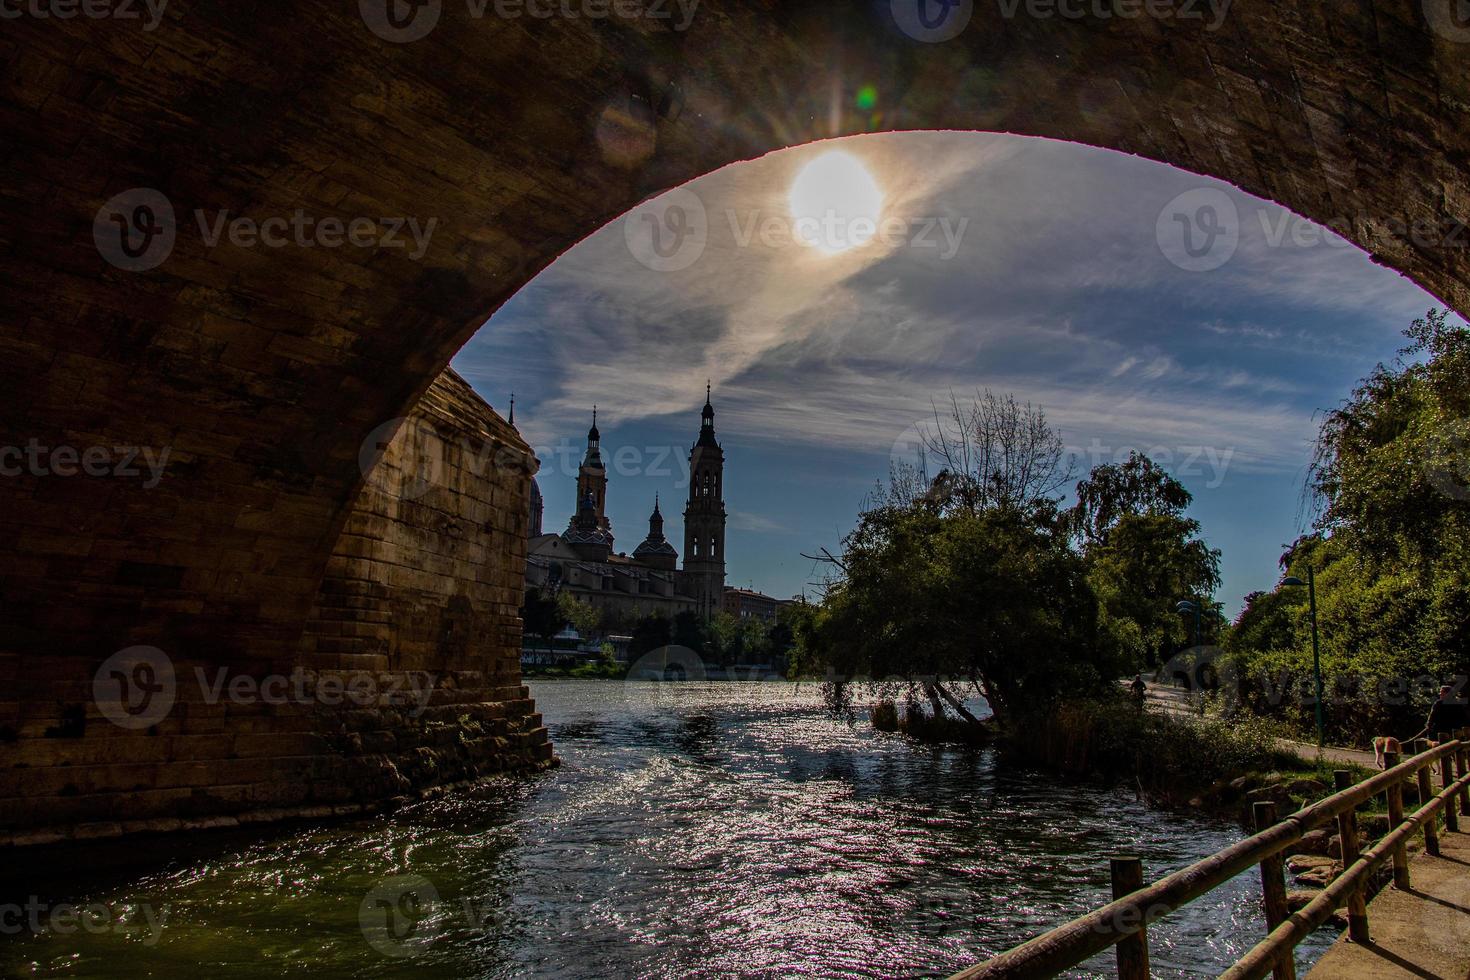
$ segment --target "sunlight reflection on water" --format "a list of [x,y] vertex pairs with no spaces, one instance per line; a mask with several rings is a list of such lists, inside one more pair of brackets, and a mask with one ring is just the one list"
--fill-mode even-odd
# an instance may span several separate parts
[[[559,681],[532,686],[564,765],[540,777],[502,780],[384,817],[321,827],[184,841],[112,843],[134,861],[125,869],[32,873],[28,887],[48,902],[123,901],[168,910],[157,944],[142,930],[20,936],[0,946],[0,961],[11,975],[142,976],[204,970],[221,975],[775,977],[943,976],[1106,900],[1108,854],[1140,853],[1151,879],[1199,859],[1242,836],[1235,826],[1195,815],[1152,811],[1125,794],[1057,784],[1045,775],[998,769],[991,752],[923,748],[825,715],[815,685],[721,683],[653,684]],[[1250,873],[1168,919],[1151,933],[1155,976],[1212,976],[1262,935],[1257,881]],[[1331,933],[1318,933],[1298,961],[1304,965],[1330,943]],[[1111,975],[1106,956],[1075,976]]]

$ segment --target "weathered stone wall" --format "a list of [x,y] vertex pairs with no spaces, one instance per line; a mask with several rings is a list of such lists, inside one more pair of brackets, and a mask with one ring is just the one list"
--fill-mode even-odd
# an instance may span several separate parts
[[362,454],[368,478],[333,550],[296,658],[223,664],[142,646],[104,660],[82,656],[5,657],[0,663],[5,696],[0,702],[0,843],[26,843],[356,812],[501,770],[536,768],[552,760],[552,748],[518,671],[529,481],[536,462],[521,438],[453,372],[444,373],[406,420],[387,426]]
[[[1107,147],[1228,180],[1320,222],[1346,221],[1345,236],[1463,312],[1470,312],[1470,251],[1394,228],[1461,229],[1470,207],[1470,32],[1452,18],[1452,0],[1236,0],[1221,24],[1190,18],[1029,16],[1027,4],[974,3],[974,21],[952,40],[928,44],[898,29],[890,3],[843,0],[705,0],[686,26],[655,17],[474,17],[464,3],[416,4],[412,17],[439,17],[421,37],[384,37],[382,4],[171,0],[162,20],[20,15],[0,27],[0,447],[168,448],[162,480],[28,472],[0,477],[0,726],[20,734],[35,770],[16,785],[56,816],[112,820],[94,793],[143,793],[133,811],[220,813],[277,801],[250,796],[326,756],[275,710],[177,711],[150,737],[40,741],[85,694],[97,663],[134,643],[165,649],[174,661],[253,674],[295,664],[305,634],[314,657],[403,657],[426,664],[463,639],[464,607],[425,612],[414,598],[451,560],[436,551],[429,569],[400,569],[385,553],[352,554],[406,591],[402,641],[383,622],[345,621],[334,610],[382,598],[346,571],[338,607],[318,596],[360,490],[359,448],[367,434],[408,411],[486,318],[567,248],[653,193],[775,148],[852,133],[940,128],[1021,133]],[[435,223],[422,252],[415,248],[209,240],[199,225],[242,217],[262,224],[302,215],[314,221]],[[121,260],[115,220],[160,197],[170,206],[174,236],[146,268]],[[14,827],[25,815],[8,785],[0,791],[0,827]],[[257,757],[283,768],[282,778],[256,784]],[[320,794],[341,772],[318,772],[309,784]],[[872,108],[857,99],[860,86],[878,93]]]
[[[173,0],[152,30],[138,20],[18,16],[0,34],[0,348],[0,445],[171,447],[163,480],[0,478],[0,645],[7,651],[105,653],[142,642],[212,660],[291,657],[360,478],[356,456],[364,436],[411,406],[484,320],[557,255],[646,197],[729,163],[814,139],[873,131],[947,128],[1037,135],[1108,147],[1225,179],[1321,222],[1347,218],[1346,236],[1463,311],[1470,312],[1470,249],[1422,244],[1390,229],[1405,222],[1448,231],[1470,213],[1469,34],[1428,20],[1449,17],[1452,0],[1237,0],[1224,19],[1125,17],[1004,15],[1005,4],[975,3],[973,21],[953,40],[925,44],[897,28],[890,3],[843,0],[706,0],[688,24],[652,17],[473,17],[464,3],[416,4],[413,17],[440,16],[422,38],[387,39],[363,16],[383,4]],[[199,221],[290,219],[299,212],[314,221],[435,221],[426,249],[208,241]],[[132,217],[137,188],[170,201],[176,236],[156,266],[134,271],[101,254],[111,216]],[[859,87],[877,91],[875,108],[859,107]]]

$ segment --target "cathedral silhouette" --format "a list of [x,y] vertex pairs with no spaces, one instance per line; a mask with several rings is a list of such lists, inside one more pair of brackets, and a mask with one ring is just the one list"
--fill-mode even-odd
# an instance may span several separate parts
[[659,500],[656,495],[647,537],[628,555],[615,553],[613,528],[606,514],[608,479],[595,412],[577,478],[577,508],[562,534],[542,534],[543,501],[538,486],[533,480],[527,564],[527,587],[568,592],[626,623],[657,612],[670,617],[689,610],[707,619],[722,609],[725,590],[726,512],[723,495],[724,451],[715,437],[714,412],[708,386],[699,434],[689,453],[690,489],[684,512],[684,562],[679,568],[679,553],[665,537]]

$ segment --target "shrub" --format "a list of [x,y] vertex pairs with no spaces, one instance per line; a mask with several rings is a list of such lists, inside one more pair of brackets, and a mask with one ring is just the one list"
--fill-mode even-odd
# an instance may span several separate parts
[[1006,748],[1013,757],[1059,771],[1074,778],[1095,777],[1109,783],[1125,782],[1149,796],[1171,801],[1186,800],[1201,789],[1248,772],[1301,768],[1300,759],[1276,746],[1279,725],[1258,719],[1183,718],[1144,710],[1131,702],[1110,699],[1077,701],[1030,718],[1007,733]]
[[899,717],[896,704],[890,700],[882,700],[873,705],[870,711],[871,722],[875,730],[886,732],[895,732],[899,730]]

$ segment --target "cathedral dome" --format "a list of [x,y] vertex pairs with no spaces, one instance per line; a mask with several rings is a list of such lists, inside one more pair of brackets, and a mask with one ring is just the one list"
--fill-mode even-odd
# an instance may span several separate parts
[[573,524],[562,536],[567,543],[574,545],[586,545],[601,546],[610,548],[613,540],[605,531],[595,525],[589,527]]
[[635,548],[633,555],[635,560],[664,567],[672,567],[678,556],[676,549],[667,541],[663,532],[663,519],[656,496],[655,508],[650,518],[650,530],[647,538]]
[[677,550],[666,540],[658,541],[646,540],[637,546],[634,552],[634,558],[642,558],[664,556],[677,558]]

